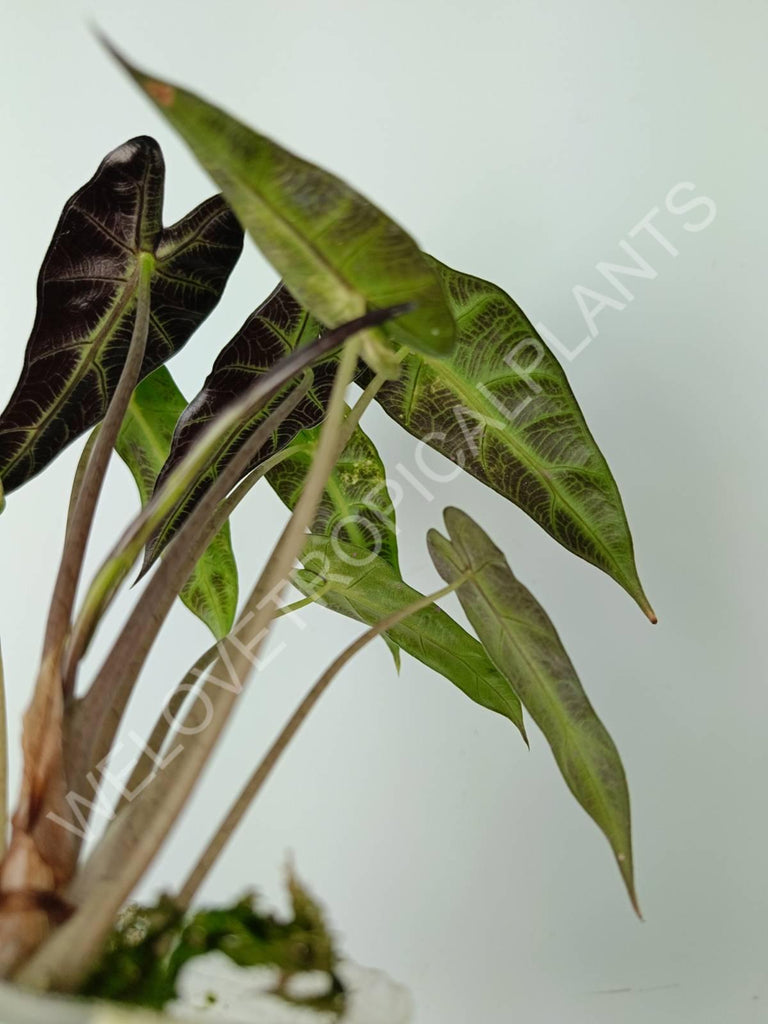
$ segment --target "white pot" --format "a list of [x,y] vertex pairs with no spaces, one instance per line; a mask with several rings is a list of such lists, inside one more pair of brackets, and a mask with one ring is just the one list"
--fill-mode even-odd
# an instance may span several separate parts
[[[0,1024],[152,1024],[205,1021],[209,1024],[335,1024],[338,1018],[289,1005],[268,993],[275,981],[275,973],[269,970],[237,968],[221,954],[215,953],[192,962],[180,978],[182,998],[163,1015],[121,1007],[117,1004],[40,994],[0,982]],[[408,992],[379,971],[361,967],[348,961],[339,966],[338,973],[349,993],[347,1010],[339,1024],[408,1024],[413,1020],[412,1003]],[[217,995],[214,1004],[208,999],[209,993]]]

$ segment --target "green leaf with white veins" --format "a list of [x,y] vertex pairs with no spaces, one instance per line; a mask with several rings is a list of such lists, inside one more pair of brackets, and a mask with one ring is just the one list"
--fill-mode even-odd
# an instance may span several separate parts
[[[332,472],[317,510],[311,532],[316,535],[338,538],[375,552],[399,572],[395,512],[387,486],[385,469],[375,445],[361,428],[357,427],[345,447]],[[321,430],[320,426],[300,431],[290,447],[290,456],[267,472],[267,479],[278,495],[291,510],[296,506],[318,445]]]
[[[399,573],[395,511],[387,486],[385,469],[374,443],[358,426],[345,447],[330,476],[317,510],[310,532],[316,535],[341,539],[378,554]],[[290,447],[290,456],[266,473],[269,483],[289,509],[294,510],[300,496],[319,441],[321,427],[317,426],[300,432]],[[399,647],[385,632],[382,637],[392,653],[398,672],[401,664]]]
[[[417,601],[423,595],[406,584],[392,566],[369,550],[332,538],[310,536],[302,556],[305,569],[294,573],[293,583],[306,595],[320,594],[319,602],[340,613],[373,626],[392,613]],[[401,648],[451,681],[473,701],[508,718],[525,735],[521,704],[511,685],[491,662],[481,644],[440,608],[434,604],[404,620],[385,634]]]
[[220,195],[209,199],[171,227],[162,228],[162,210],[165,174],[161,149],[151,137],[133,138],[107,155],[92,178],[67,201],[42,265],[37,284],[37,312],[19,381],[0,419],[0,477],[8,494],[44,469],[65,447],[104,418],[126,360],[136,312],[140,263],[152,259],[150,322],[140,377],[145,377],[179,351],[215,307],[242,249],[243,235],[237,220]]
[[456,508],[444,512],[449,539],[433,530],[427,536],[431,557],[442,578],[450,584],[470,572],[471,576],[457,587],[457,593],[465,613],[495,666],[502,672],[546,738],[570,791],[609,839],[634,908],[639,913],[634,885],[629,796],[623,766],[615,745],[591,705],[551,621],[531,593],[515,578],[502,552],[470,517]]
[[[139,490],[142,506],[152,497],[158,475],[167,459],[176,422],[188,405],[166,367],[161,367],[137,386],[133,395],[115,449],[131,471]],[[231,543],[229,523],[225,523],[199,560],[179,596],[184,604],[210,628],[216,639],[221,639],[231,631],[236,612],[238,596],[238,574]]]
[[199,161],[217,183],[242,224],[284,280],[291,293],[328,328],[361,316],[368,309],[413,302],[414,310],[382,329],[394,341],[439,357],[452,351],[455,339],[455,325],[435,270],[410,236],[391,219],[341,179],[290,152],[194,94],[134,68],[112,49],[116,58],[187,143]]
[[498,286],[431,261],[440,275],[458,326],[457,348],[445,360],[411,352],[403,362],[400,379],[386,382],[375,397],[384,410],[407,430],[517,505],[564,547],[611,575],[634,598],[652,622],[656,617],[643,591],[635,565],[632,539],[618,489],[602,453],[589,430],[564,373],[518,305]]

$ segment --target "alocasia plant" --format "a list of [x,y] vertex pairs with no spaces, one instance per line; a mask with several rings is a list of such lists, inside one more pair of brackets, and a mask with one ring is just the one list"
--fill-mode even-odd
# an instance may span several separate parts
[[[608,839],[636,909],[627,784],[618,751],[593,709],[547,613],[513,574],[500,549],[465,512],[446,510],[447,538],[431,530],[427,548],[445,585],[425,597],[401,575],[396,512],[383,461],[359,422],[374,399],[397,424],[522,509],[562,546],[611,575],[655,622],[636,570],[631,535],[617,486],[561,369],[517,304],[500,288],[428,257],[403,229],[344,181],[294,155],[188,91],[136,70],[117,58],[182,137],[221,191],[170,228],[162,228],[163,162],[158,143],[140,136],[108,154],[93,178],[68,201],[39,274],[37,315],[18,384],[0,420],[0,496],[27,483],[78,437],[94,427],[84,446],[70,496],[66,535],[33,700],[24,722],[21,790],[0,869],[0,975],[38,988],[85,992],[159,1007],[174,995],[178,971],[187,958],[216,947],[242,963],[271,963],[290,973],[320,965],[332,975],[336,956],[317,907],[293,880],[294,921],[284,924],[258,913],[251,903],[188,915],[199,886],[287,745],[336,674],[363,645],[381,635],[399,666],[402,651],[435,670],[477,704],[505,716],[526,739],[524,709],[545,736],[569,789]],[[319,678],[239,793],[187,879],[155,908],[122,909],[191,796],[275,620],[310,602],[322,605],[368,627]],[[100,775],[144,662],[177,595],[209,627],[216,643],[198,656],[154,728],[102,836],[83,854],[83,842],[103,794]],[[244,228],[283,279],[222,349],[198,395],[188,405],[166,365],[216,306],[241,251]],[[259,578],[243,599],[229,530],[229,515],[264,478],[291,512]],[[141,505],[75,604],[85,549],[111,450],[117,451],[136,479]],[[148,581],[99,670],[81,686],[80,663],[116,592],[142,557]],[[454,590],[466,612],[474,637],[435,602]],[[191,690],[206,694],[206,721],[182,697]],[[348,386],[355,381],[364,390],[350,408]],[[328,998],[338,1010],[344,994],[332,985]],[[302,597],[287,606],[282,597],[292,585]]]
[[164,185],[164,163],[158,144],[145,136],[124,143],[104,159],[93,178],[67,202],[39,274],[37,317],[27,346],[21,380],[0,419],[0,473],[6,495],[42,470],[64,447],[103,418],[127,355],[137,298],[139,255],[144,252],[152,258],[152,306],[141,374],[142,378],[177,353],[216,305],[242,250],[242,230],[221,196],[208,200],[171,228],[163,229],[161,220]]

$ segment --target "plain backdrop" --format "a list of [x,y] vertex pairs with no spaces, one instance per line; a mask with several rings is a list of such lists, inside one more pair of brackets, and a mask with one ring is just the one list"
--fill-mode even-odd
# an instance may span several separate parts
[[[565,370],[621,488],[635,540],[639,570],[661,621],[654,629],[613,581],[559,547],[517,509],[469,478],[434,486],[432,501],[408,486],[399,512],[401,558],[408,581],[422,589],[439,585],[423,540],[448,503],[464,507],[490,532],[554,619],[585,686],[622,752],[633,800],[637,877],[644,924],[633,916],[605,841],[568,794],[539,733],[527,753],[510,724],[472,704],[447,682],[406,657],[398,677],[383,643],[373,644],[344,671],[295,742],[205,887],[205,900],[227,900],[253,884],[281,906],[283,864],[291,850],[301,874],[326,904],[345,951],[410,986],[420,1024],[743,1022],[766,1019],[768,942],[765,647],[766,241],[766,7],[762,0],[648,0],[643,5],[590,0],[367,1],[55,2],[5,0],[1,8],[0,403],[11,395],[34,314],[36,273],[64,200],[92,174],[103,155],[130,136],[148,133],[160,140],[167,161],[167,223],[215,190],[180,142],[95,42],[88,23],[95,22],[138,62],[213,99],[289,147],[344,176],[409,228],[425,248],[447,263],[500,283],[571,352],[588,333],[574,289],[606,293],[614,302],[594,317],[595,336]],[[289,644],[249,691],[193,803],[140,890],[146,896],[179,880],[241,780],[307,686],[359,628],[314,608],[301,635],[286,621],[273,642]],[[14,788],[18,780],[18,724],[34,678],[46,609],[63,530],[65,499],[80,447],[76,445],[10,500],[0,522],[0,626],[9,692]],[[218,350],[272,286],[276,277],[249,243],[223,302],[171,367],[188,396],[198,389]],[[148,729],[159,698],[208,642],[204,628],[179,605],[152,656],[129,717],[133,730]],[[286,513],[267,486],[260,486],[233,521],[244,591],[249,588]],[[137,504],[131,479],[119,463],[112,468],[89,559],[91,568]],[[374,408],[364,420],[396,480],[398,464],[414,470],[414,443]],[[632,301],[605,282],[596,264],[629,262],[622,240],[630,242],[656,273],[624,280]],[[136,591],[122,595],[83,676],[94,669]],[[666,206],[671,189],[672,207],[701,195],[715,203],[676,214]],[[635,227],[658,207],[651,222],[668,244]]]

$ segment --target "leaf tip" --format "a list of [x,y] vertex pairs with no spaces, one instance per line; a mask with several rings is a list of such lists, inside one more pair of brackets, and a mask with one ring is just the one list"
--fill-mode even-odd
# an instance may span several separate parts
[[644,917],[639,905],[637,896],[633,882],[628,888],[629,896],[632,907],[636,916],[641,922],[645,921]]
[[614,849],[615,857],[627,891],[631,905],[636,915],[640,921],[645,921],[639,905],[637,893],[635,886],[633,865],[631,854],[627,854],[620,850]]
[[658,619],[652,606],[645,593],[634,563],[629,574],[621,576],[613,576],[634,601],[635,601],[651,624],[658,624]]
[[167,108],[173,106],[177,92],[174,86],[149,76],[130,63],[124,55],[98,27],[94,25],[93,30],[98,40],[115,60],[137,83],[150,98],[161,107]]
[[130,67],[126,59],[96,22],[91,22],[90,28],[96,39],[118,63],[127,68]]
[[651,624],[656,625],[658,622],[658,618],[653,608],[644,593],[641,587],[638,587],[637,591],[631,596],[634,596],[637,603]]
[[131,588],[135,587],[146,575],[149,571],[153,564],[153,559],[151,559],[149,553],[147,552],[139,572],[131,585]]

